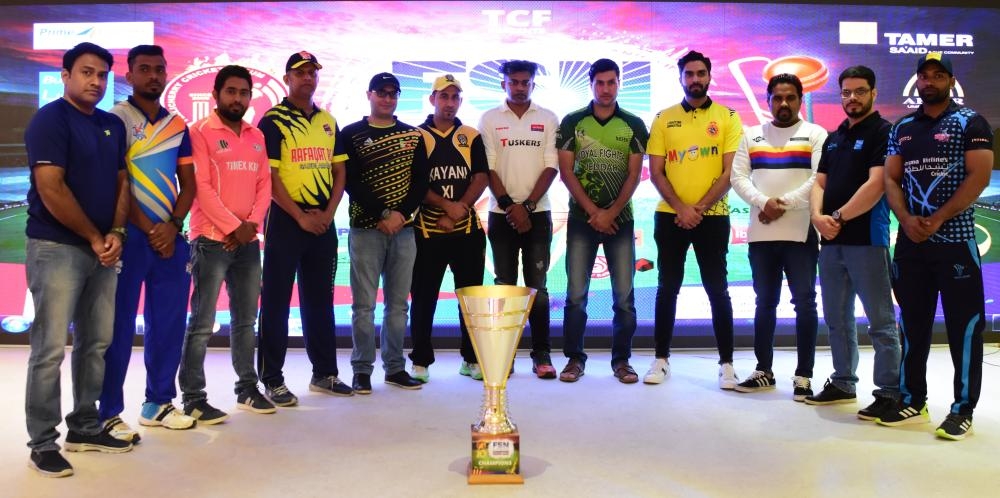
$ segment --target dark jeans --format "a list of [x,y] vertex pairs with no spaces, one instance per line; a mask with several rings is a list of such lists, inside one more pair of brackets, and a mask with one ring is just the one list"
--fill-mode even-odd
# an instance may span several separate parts
[[922,407],[927,398],[926,368],[932,337],[932,330],[939,294],[943,311],[948,343],[954,367],[952,412],[971,416],[977,404],[981,391],[985,308],[981,260],[975,240],[966,243],[913,243],[899,230],[892,266],[893,290],[900,308],[900,326],[903,336],[903,360],[900,375],[900,391],[905,403]]
[[816,232],[810,226],[806,242],[783,241],[750,242],[748,252],[756,300],[756,308],[754,322],[754,348],[757,361],[756,370],[770,372],[773,364],[773,347],[776,323],[776,309],[781,296],[783,274],[787,280],[796,317],[795,322],[798,361],[794,375],[809,378],[813,376],[818,323],[816,297],[816,278],[819,247]]
[[612,339],[612,349],[611,362],[612,366],[631,357],[631,344],[637,325],[634,301],[635,247],[633,222],[623,223],[614,235],[607,235],[596,231],[584,221],[570,218],[567,225],[567,251],[566,256],[567,290],[564,325],[564,353],[566,357],[586,362],[587,356],[584,351],[584,336],[587,319],[587,308],[590,285],[598,249],[602,244],[609,273],[613,300]]
[[705,216],[700,224],[693,229],[682,229],[675,224],[676,215],[672,213],[657,212],[654,216],[654,237],[657,247],[658,286],[656,294],[654,324],[655,354],[659,359],[669,357],[676,316],[677,298],[683,283],[686,257],[689,247],[693,246],[700,272],[703,287],[707,293],[711,310],[713,327],[721,363],[732,363],[734,343],[732,302],[728,290],[727,256],[730,231],[730,216]]
[[496,285],[517,285],[519,255],[523,261],[524,286],[536,289],[537,293],[528,318],[532,343],[532,358],[539,354],[548,355],[551,350],[549,297],[546,286],[550,260],[550,251],[552,240],[552,220],[550,211],[531,213],[530,218],[533,227],[527,232],[521,235],[508,224],[504,214],[489,213],[488,237],[492,248]]
[[[409,356],[414,365],[428,366],[435,361],[431,340],[434,316],[444,275],[449,266],[453,274],[455,289],[470,286],[482,285],[485,268],[486,235],[482,230],[476,230],[469,234],[453,235],[425,238],[416,235],[416,256],[411,287],[410,331],[413,349]],[[461,356],[467,363],[478,363],[462,313],[459,308],[461,336]]]
[[257,367],[261,381],[267,386],[277,386],[285,382],[282,371],[288,346],[288,323],[293,284],[297,275],[299,303],[302,329],[307,355],[311,363],[314,377],[338,376],[333,305],[333,288],[337,265],[337,231],[333,225],[323,234],[315,235],[302,230],[294,219],[273,202],[265,225],[265,241],[262,277]]

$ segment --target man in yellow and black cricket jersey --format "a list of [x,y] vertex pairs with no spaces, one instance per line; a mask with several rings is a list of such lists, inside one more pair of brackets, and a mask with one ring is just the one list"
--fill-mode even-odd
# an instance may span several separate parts
[[[434,362],[434,353],[431,341],[434,315],[445,270],[450,267],[454,278],[454,289],[482,284],[485,268],[486,236],[473,206],[488,184],[488,165],[483,139],[475,128],[465,125],[455,116],[462,102],[460,82],[448,73],[435,79],[429,99],[435,110],[419,127],[423,132],[428,155],[429,187],[414,222],[417,249],[411,288],[411,336],[413,348],[409,356],[413,364],[412,377],[423,382],[429,381],[428,366]],[[462,373],[481,379],[481,374],[465,323],[460,311]]]
[[297,274],[301,322],[307,353],[313,367],[309,390],[340,396],[352,396],[352,389],[338,379],[334,317],[332,310],[338,244],[334,215],[344,192],[346,159],[337,122],[331,114],[315,105],[313,99],[321,66],[313,54],[304,51],[293,54],[287,61],[284,81],[289,87],[289,95],[278,105],[268,111],[258,125],[264,135],[272,173],[272,203],[266,223],[259,327],[257,368],[267,396],[278,406],[293,406],[298,399],[286,386],[282,371],[288,344],[288,323],[293,283]]
[[371,379],[376,351],[374,315],[380,279],[383,283],[384,311],[380,333],[381,355],[386,383],[405,389],[421,389],[422,382],[412,378],[406,370],[403,348],[408,308],[407,300],[410,290],[416,253],[416,246],[412,218],[427,193],[428,173],[424,131],[397,120],[394,114],[400,94],[400,82],[391,73],[380,73],[371,78],[367,94],[372,113],[342,130],[347,154],[347,191],[350,196],[350,232],[349,236],[350,282],[352,293],[352,332],[354,348],[351,359],[354,375],[352,385],[357,394],[372,393]]

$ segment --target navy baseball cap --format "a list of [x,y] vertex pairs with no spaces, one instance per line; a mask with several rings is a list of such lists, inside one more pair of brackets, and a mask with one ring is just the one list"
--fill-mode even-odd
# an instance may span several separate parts
[[380,90],[387,86],[393,86],[397,91],[401,90],[401,86],[397,78],[389,72],[384,72],[375,75],[370,81],[368,89],[370,91]]
[[286,63],[286,73],[305,64],[310,63],[315,65],[317,69],[322,69],[322,67],[315,56],[309,52],[305,51],[301,51],[292,55],[291,55]]
[[951,58],[945,55],[941,52],[929,52],[918,59],[917,72],[921,71],[926,64],[932,63],[936,63],[942,66],[946,70],[949,75],[953,76],[953,68]]

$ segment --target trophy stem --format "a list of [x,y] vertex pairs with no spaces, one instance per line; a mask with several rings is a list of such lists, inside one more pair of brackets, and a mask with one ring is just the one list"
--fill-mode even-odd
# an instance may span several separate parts
[[481,419],[473,428],[474,432],[490,434],[506,434],[516,432],[516,425],[511,421],[507,412],[507,399],[505,386],[494,386],[484,385],[484,393]]

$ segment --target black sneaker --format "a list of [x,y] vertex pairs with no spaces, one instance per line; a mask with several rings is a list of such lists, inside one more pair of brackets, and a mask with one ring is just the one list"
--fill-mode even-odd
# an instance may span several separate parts
[[72,476],[74,472],[70,463],[62,456],[58,450],[35,451],[33,450],[30,455],[29,466],[37,471],[43,476],[56,478]]
[[372,393],[372,387],[370,378],[370,374],[354,374],[352,384],[352,388],[356,394],[367,395]]
[[936,435],[941,438],[958,441],[973,433],[972,424],[972,417],[960,414],[949,413],[946,418],[936,430]]
[[265,394],[272,401],[274,405],[282,407],[288,407],[296,405],[298,401],[297,397],[290,391],[284,383],[277,386],[265,386]]
[[792,378],[793,384],[793,400],[797,402],[804,402],[805,398],[814,395],[813,391],[811,387],[811,379],[803,376],[795,376]]
[[922,407],[918,407],[910,405],[897,405],[898,410],[890,410],[875,419],[876,424],[887,426],[896,426],[929,423],[930,419],[926,403]]
[[196,419],[199,423],[207,425],[213,425],[223,422],[228,419],[228,414],[220,409],[214,407],[208,403],[206,399],[202,399],[184,405],[184,413],[189,416]]
[[776,382],[772,374],[762,371],[754,371],[749,377],[735,386],[734,391],[745,393],[751,393],[775,389]]
[[336,376],[327,376],[325,377],[313,377],[309,386],[309,391],[321,392],[336,396],[354,396],[354,390],[349,386],[344,383]]
[[115,438],[103,430],[95,435],[87,435],[72,431],[68,431],[65,442],[65,450],[73,452],[97,451],[104,453],[122,453],[130,451],[133,449],[132,443]]
[[804,402],[810,405],[825,405],[851,403],[856,402],[856,394],[847,392],[837,387],[828,379],[825,383],[822,391],[815,395],[805,397]]
[[270,402],[256,387],[242,391],[237,398],[238,408],[260,414],[272,414],[276,412],[275,405]]
[[423,383],[411,377],[405,370],[398,371],[400,372],[385,376],[385,383],[409,390],[418,390],[422,388]]
[[897,407],[899,402],[894,398],[883,396],[876,396],[874,401],[868,406],[862,409],[857,412],[857,417],[862,420],[873,421],[881,416],[886,414]]

